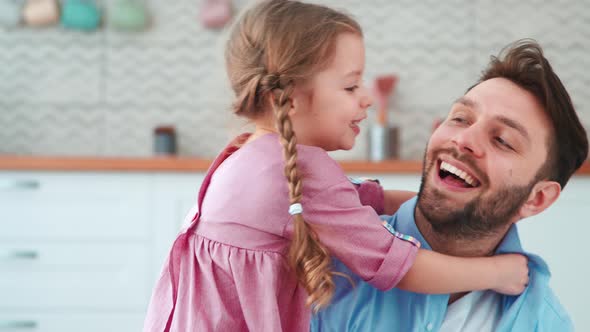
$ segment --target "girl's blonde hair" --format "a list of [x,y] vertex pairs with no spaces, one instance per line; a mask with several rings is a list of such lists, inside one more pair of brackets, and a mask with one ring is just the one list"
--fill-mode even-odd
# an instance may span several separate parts
[[[309,81],[313,75],[327,67],[332,60],[337,36],[343,33],[355,33],[362,37],[362,31],[358,23],[349,16],[324,6],[285,0],[272,0],[258,3],[243,14],[232,30],[225,52],[226,65],[230,83],[237,97],[233,107],[234,113],[252,120],[265,115],[269,103],[274,112],[286,163],[284,172],[288,182],[290,204],[299,203],[302,197],[302,180],[297,168],[297,141],[288,112],[291,105],[290,99],[295,86]],[[325,247],[320,243],[317,235],[300,213],[294,216],[294,235],[289,249],[288,263],[295,272],[299,281],[308,292],[307,304],[317,310],[329,303],[334,291],[333,273],[329,254]]]

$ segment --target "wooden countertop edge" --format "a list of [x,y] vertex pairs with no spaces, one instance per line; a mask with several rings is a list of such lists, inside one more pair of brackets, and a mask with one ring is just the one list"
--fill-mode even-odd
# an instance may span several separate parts
[[[49,171],[127,171],[164,172],[205,172],[213,161],[205,159],[185,157],[157,157],[135,158],[121,158],[115,157],[109,158],[87,157],[12,156],[0,156],[0,170],[24,171],[28,170]],[[404,173],[413,174],[420,173],[422,169],[422,161],[402,160],[390,160],[381,162],[359,161],[338,161],[346,172],[363,173]],[[590,175],[590,163],[585,163],[575,175]]]
[[[0,156],[0,170],[8,170],[23,171],[28,170],[51,171],[134,171],[157,172],[205,172],[213,160],[185,157],[162,157],[128,158],[67,157],[31,156]],[[358,161],[338,161],[346,172],[387,173],[420,173],[422,163],[418,161],[396,160],[380,162]]]

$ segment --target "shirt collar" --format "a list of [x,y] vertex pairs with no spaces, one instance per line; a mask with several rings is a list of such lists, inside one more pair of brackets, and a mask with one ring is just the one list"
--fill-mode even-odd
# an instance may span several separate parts
[[[398,232],[412,236],[422,243],[422,248],[432,250],[432,249],[419,230],[415,221],[415,210],[417,202],[417,196],[414,197],[400,206],[398,211],[392,218],[393,226]],[[536,269],[549,275],[549,270],[547,265],[539,256],[525,252],[522,247],[516,224],[512,225],[495,252],[496,254],[511,253],[517,253],[525,255],[529,258],[529,262],[533,264],[536,268]]]

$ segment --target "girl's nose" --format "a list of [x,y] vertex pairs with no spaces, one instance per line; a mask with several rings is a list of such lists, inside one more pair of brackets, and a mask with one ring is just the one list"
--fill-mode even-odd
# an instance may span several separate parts
[[367,88],[363,85],[361,89],[362,89],[361,103],[361,107],[365,109],[369,107],[373,104],[373,97],[372,95]]

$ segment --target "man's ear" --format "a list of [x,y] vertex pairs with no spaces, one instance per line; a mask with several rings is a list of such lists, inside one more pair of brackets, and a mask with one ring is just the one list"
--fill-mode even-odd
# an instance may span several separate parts
[[521,218],[530,217],[542,212],[554,203],[558,198],[560,196],[561,188],[560,184],[554,181],[539,181],[533,188],[527,200],[519,210]]

